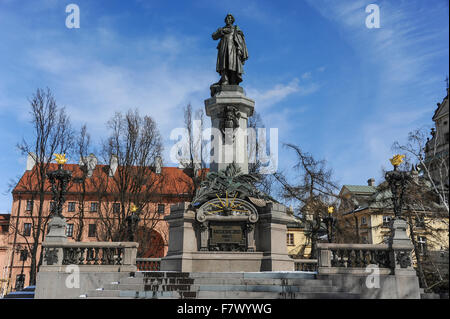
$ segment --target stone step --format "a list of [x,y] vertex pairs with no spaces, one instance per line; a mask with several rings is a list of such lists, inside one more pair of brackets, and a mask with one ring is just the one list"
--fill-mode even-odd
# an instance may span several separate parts
[[190,273],[174,272],[149,271],[147,272],[136,272],[133,278],[195,278],[193,279],[202,278],[212,278],[233,279],[231,278],[240,279],[251,279],[255,278],[262,279],[266,278],[269,279],[316,279],[316,273],[312,272],[300,272],[302,271],[294,272],[207,272],[209,273],[201,272],[194,272]]
[[120,291],[118,290],[91,290],[86,293],[87,298],[98,297],[108,297],[106,298],[115,297],[120,297]]
[[309,287],[287,286],[265,285],[192,285],[190,291],[234,291],[257,292],[274,292],[279,293],[286,292],[290,293],[303,292],[340,292],[341,290],[337,287],[327,286],[329,287]]
[[317,293],[308,292],[302,293],[286,293],[264,292],[254,292],[232,291],[200,291],[197,296],[197,299],[359,299],[359,294],[343,293],[331,293],[327,292]]

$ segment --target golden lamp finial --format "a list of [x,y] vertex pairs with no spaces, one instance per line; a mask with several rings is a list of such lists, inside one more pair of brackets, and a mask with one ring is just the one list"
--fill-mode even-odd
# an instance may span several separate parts
[[131,203],[131,208],[130,209],[132,213],[136,212],[138,209],[136,205],[132,204]]
[[391,164],[395,167],[400,165],[403,161],[403,159],[405,156],[406,155],[396,154],[398,155],[394,155],[392,159],[390,159]]
[[331,214],[334,212],[334,208],[335,207],[331,206],[329,207],[328,208],[328,213]]
[[61,165],[66,163],[68,159],[65,156],[65,154],[53,154],[55,157],[54,161],[55,160],[58,164],[62,164]]

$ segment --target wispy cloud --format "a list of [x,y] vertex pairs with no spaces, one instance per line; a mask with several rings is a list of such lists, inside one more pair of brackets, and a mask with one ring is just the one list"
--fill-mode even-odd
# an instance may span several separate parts
[[319,85],[316,83],[312,83],[300,84],[299,78],[293,78],[289,83],[285,84],[277,84],[271,88],[266,90],[253,88],[248,88],[247,90],[248,94],[246,95],[250,96],[257,101],[258,105],[258,109],[262,111],[268,109],[286,98],[291,95],[296,94],[303,96],[311,94],[315,92],[319,89]]

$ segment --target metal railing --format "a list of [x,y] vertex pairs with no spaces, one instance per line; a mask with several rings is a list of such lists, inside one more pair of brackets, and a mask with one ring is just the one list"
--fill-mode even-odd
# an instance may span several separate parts
[[161,259],[162,258],[136,258],[136,262],[137,270],[140,271],[160,271]]

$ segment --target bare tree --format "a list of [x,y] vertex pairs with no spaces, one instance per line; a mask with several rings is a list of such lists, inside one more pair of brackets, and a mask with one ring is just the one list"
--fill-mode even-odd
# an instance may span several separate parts
[[438,138],[434,138],[430,141],[427,137],[428,134],[422,129],[416,129],[408,134],[408,138],[406,144],[403,145],[396,141],[391,148],[396,151],[405,152],[407,157],[407,162],[415,164],[420,171],[421,176],[430,183],[432,189],[439,198],[441,203],[449,214],[448,188],[449,164],[449,153],[438,154],[442,156],[437,156],[437,148]]
[[322,221],[328,212],[328,207],[336,205],[338,196],[337,194],[338,188],[332,178],[332,171],[326,167],[326,162],[323,160],[317,160],[310,154],[305,152],[298,146],[291,144],[286,144],[287,147],[295,152],[297,156],[297,162],[293,168],[298,174],[296,182],[292,183],[286,178],[286,174],[280,173],[275,173],[274,176],[278,182],[282,184],[282,197],[287,200],[294,201],[297,206],[297,213],[306,226],[307,231],[306,234],[312,246],[311,253],[312,258],[316,257],[316,246],[319,235],[323,232]]
[[[414,251],[417,267],[417,271],[422,287],[429,290],[443,288],[448,290],[448,270],[443,272],[443,268],[437,261],[438,255],[446,251],[448,259],[448,242],[442,239],[448,237],[449,229],[448,176],[448,152],[437,153],[437,144],[439,140],[434,134],[432,139],[427,138],[427,134],[424,129],[418,129],[409,133],[406,144],[394,142],[392,150],[405,153],[406,159],[404,169],[411,166],[415,177],[408,185],[405,194],[405,208],[411,239],[414,247]],[[426,238],[426,246],[434,249],[424,251],[424,243],[417,241],[419,237]]]
[[[257,176],[258,180],[255,186],[263,192],[267,194],[271,194],[274,190],[273,188],[275,180],[273,174],[265,174],[263,168],[265,164],[261,156],[262,151],[266,150],[266,148],[261,146],[260,141],[264,136],[259,136],[260,132],[259,130],[265,128],[262,118],[260,114],[256,112],[254,112],[252,117],[249,118],[248,123],[248,128],[253,131],[247,135],[252,138],[248,142],[248,154],[249,162],[248,169],[250,174]],[[266,157],[264,160],[269,159],[265,153]]]
[[[133,203],[138,209],[140,220],[139,227],[144,227],[148,233],[154,230],[157,224],[161,220],[156,203],[161,201],[160,197],[164,183],[164,172],[155,172],[154,165],[156,159],[161,156],[162,148],[162,143],[160,134],[156,124],[152,118],[148,116],[141,117],[137,110],[133,111],[129,110],[126,114],[117,113],[107,122],[111,133],[109,137],[103,146],[103,154],[106,162],[114,156],[117,160],[117,169],[115,174],[104,173],[100,179],[96,181],[97,197],[99,202],[98,213],[100,224],[98,235],[99,239],[117,241],[127,240],[127,219],[132,213],[131,207]],[[143,234],[136,229],[136,235]],[[117,205],[111,205],[112,201]]]
[[88,155],[91,144],[90,134],[88,134],[86,125],[83,125],[75,142],[74,149],[74,153],[79,155],[80,159],[79,164],[82,172],[82,176],[73,178],[72,182],[75,192],[78,205],[78,209],[74,215],[68,217],[67,221],[73,220],[77,221],[76,233],[74,237],[76,241],[81,241],[83,237],[85,219],[85,215],[88,196],[89,196],[87,186],[87,179],[92,177],[92,171],[90,171],[90,165]]
[[204,129],[204,113],[202,109],[199,109],[194,112],[190,103],[184,109],[184,124],[187,135],[185,138],[186,143],[183,146],[182,155],[178,158],[181,168],[182,166],[189,179],[180,178],[177,183],[185,189],[187,189],[189,200],[193,200],[192,199],[201,182],[205,178],[206,172],[206,143],[203,139],[202,133]]
[[46,90],[38,89],[29,101],[31,106],[31,123],[33,124],[34,134],[32,139],[28,140],[23,139],[17,146],[23,155],[32,156],[35,164],[30,173],[25,175],[19,182],[15,189],[15,191],[25,194],[31,199],[33,209],[35,200],[39,203],[37,209],[27,210],[24,216],[30,221],[32,227],[30,237],[24,235],[22,231],[15,229],[19,234],[25,240],[31,262],[29,283],[33,286],[36,282],[36,276],[39,266],[42,262],[42,250],[38,256],[38,248],[40,244],[44,239],[49,216],[49,212],[44,211],[44,203],[45,195],[49,192],[47,180],[47,174],[54,153],[64,153],[72,147],[73,134],[69,118],[66,114],[64,108],[59,108],[50,90],[47,88]]

